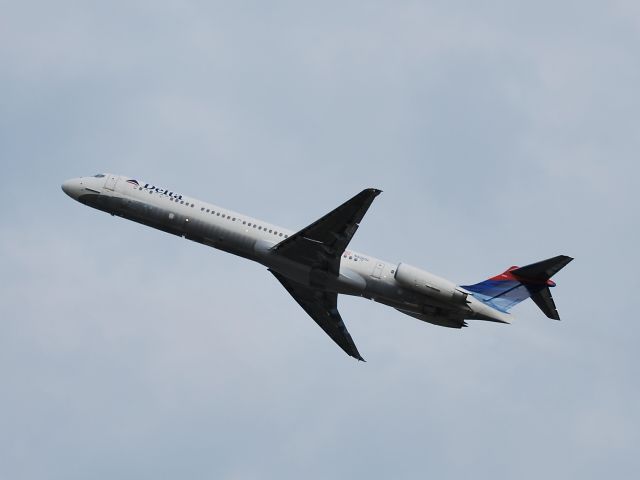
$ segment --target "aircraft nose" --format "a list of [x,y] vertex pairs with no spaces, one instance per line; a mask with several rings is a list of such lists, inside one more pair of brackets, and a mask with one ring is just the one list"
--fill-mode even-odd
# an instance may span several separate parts
[[69,179],[62,183],[61,187],[64,192],[73,199],[77,199],[79,193],[80,187],[80,179]]

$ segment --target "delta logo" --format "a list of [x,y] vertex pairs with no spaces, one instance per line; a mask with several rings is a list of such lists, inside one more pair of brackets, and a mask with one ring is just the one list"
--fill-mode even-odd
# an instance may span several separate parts
[[155,192],[162,195],[166,195],[176,200],[182,200],[182,195],[168,190],[169,189],[163,189],[154,185],[147,183],[142,187],[136,179],[130,179],[125,182],[141,189]]

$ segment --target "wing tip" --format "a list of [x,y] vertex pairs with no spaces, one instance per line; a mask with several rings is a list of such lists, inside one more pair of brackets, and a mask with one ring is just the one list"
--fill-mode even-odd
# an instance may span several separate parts
[[[366,362],[366,360],[362,357],[357,348],[353,342],[352,338],[351,340],[352,343],[351,348],[346,348],[342,346],[341,347],[350,357],[354,358],[359,361],[367,363]],[[351,338],[350,336],[349,334],[349,338]]]

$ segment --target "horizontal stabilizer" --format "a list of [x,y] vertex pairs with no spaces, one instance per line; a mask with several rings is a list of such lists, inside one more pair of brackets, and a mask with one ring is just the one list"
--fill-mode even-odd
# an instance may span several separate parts
[[552,296],[550,291],[548,287],[546,287],[541,290],[532,294],[531,298],[546,316],[551,319],[560,320],[559,314],[557,310]]
[[527,281],[536,281],[545,282],[548,280],[560,270],[573,260],[573,258],[565,255],[560,255],[555,257],[532,264],[511,270],[511,273],[523,281],[523,283],[527,283]]

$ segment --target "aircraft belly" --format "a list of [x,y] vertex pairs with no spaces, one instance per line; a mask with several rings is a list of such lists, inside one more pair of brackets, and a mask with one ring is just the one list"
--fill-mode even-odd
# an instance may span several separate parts
[[437,300],[403,288],[392,279],[374,281],[370,279],[367,284],[367,288],[363,296],[371,299],[375,301],[392,307],[422,320],[429,321],[426,316],[454,316],[457,318],[468,318],[472,313],[471,309],[465,306],[451,304]]

